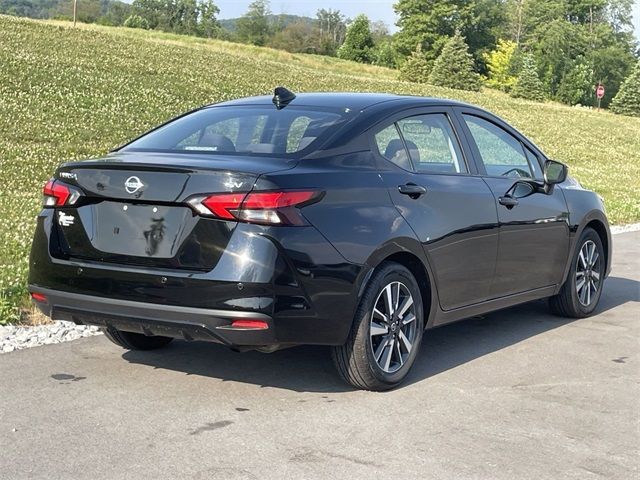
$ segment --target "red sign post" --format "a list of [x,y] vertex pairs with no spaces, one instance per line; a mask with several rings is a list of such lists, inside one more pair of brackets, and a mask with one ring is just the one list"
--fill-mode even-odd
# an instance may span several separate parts
[[601,100],[604,96],[605,92],[605,89],[603,85],[599,83],[596,89],[596,93],[598,105],[598,110],[600,109],[601,101]]

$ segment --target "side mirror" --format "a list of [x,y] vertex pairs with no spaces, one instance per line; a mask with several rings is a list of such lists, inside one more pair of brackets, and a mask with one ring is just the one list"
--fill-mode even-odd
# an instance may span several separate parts
[[568,171],[568,167],[562,163],[552,160],[546,160],[544,167],[544,181],[546,185],[553,185],[561,183],[565,181],[567,177]]

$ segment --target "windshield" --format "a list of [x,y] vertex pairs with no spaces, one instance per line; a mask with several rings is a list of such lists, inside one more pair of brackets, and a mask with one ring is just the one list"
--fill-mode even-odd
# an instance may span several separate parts
[[308,147],[321,137],[326,137],[337,125],[346,121],[348,109],[341,111],[290,107],[280,110],[272,106],[237,106],[233,107],[210,107],[199,110],[179,118],[135,140],[121,149],[123,151],[150,151],[216,153],[253,155],[290,154],[298,152]]

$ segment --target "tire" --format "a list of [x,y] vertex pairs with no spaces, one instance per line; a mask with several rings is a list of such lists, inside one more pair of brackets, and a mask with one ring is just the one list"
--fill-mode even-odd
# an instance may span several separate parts
[[103,329],[105,336],[113,343],[127,350],[155,350],[166,346],[174,339],[170,337],[158,336],[147,336],[139,333],[127,332],[110,327],[111,328]]
[[[402,265],[392,262],[383,262],[374,273],[363,295],[355,315],[351,331],[344,345],[332,348],[332,358],[341,377],[356,388],[375,391],[389,390],[401,383],[408,373],[418,353],[424,328],[423,304],[420,289],[412,273]],[[389,308],[387,293],[391,295],[391,316],[387,315]]]
[[[550,308],[553,313],[560,316],[572,318],[584,318],[590,316],[597,306],[601,296],[604,279],[606,259],[602,242],[598,234],[592,228],[586,228],[581,235],[577,245],[576,251],[572,260],[568,277],[557,295],[550,297],[549,302]],[[589,283],[579,288],[581,280],[586,278]]]

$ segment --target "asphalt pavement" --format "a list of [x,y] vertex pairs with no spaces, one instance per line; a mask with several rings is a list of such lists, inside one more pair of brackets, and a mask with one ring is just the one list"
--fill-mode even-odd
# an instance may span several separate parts
[[219,345],[177,341],[165,350],[150,352],[124,352],[101,336],[0,355],[0,479],[90,479],[185,478],[204,479],[367,479],[371,478],[430,479],[639,479],[640,457],[640,232],[614,235],[614,266],[595,317],[575,321],[549,315],[545,301],[532,303],[429,331],[413,370],[404,386],[388,393],[357,392],[338,380],[325,347],[299,347],[270,354],[233,352]]

